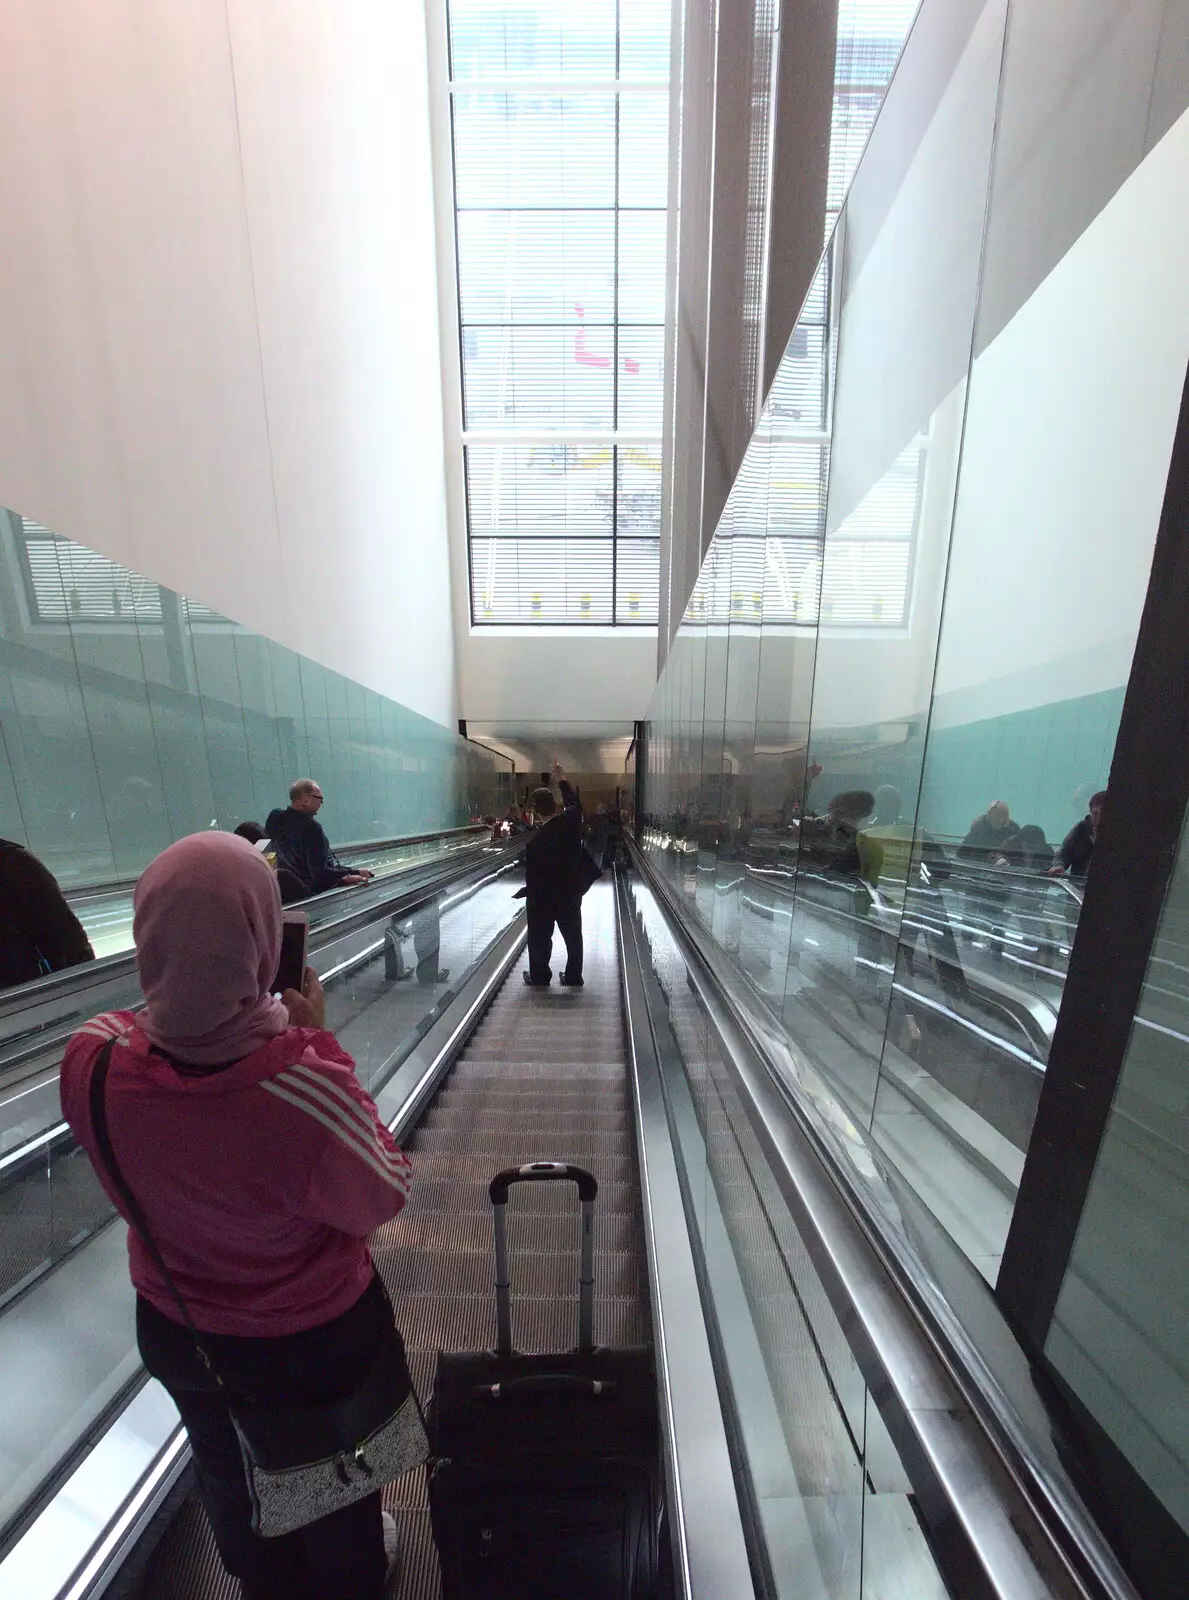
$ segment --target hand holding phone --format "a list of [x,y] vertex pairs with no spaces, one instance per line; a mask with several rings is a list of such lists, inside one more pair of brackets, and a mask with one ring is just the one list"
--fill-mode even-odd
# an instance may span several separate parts
[[291,1026],[325,1029],[325,996],[318,976],[314,969],[307,967],[304,972],[301,990],[291,988],[285,991],[282,997],[288,1011]]
[[283,914],[281,948],[277,971],[270,989],[270,993],[284,993],[289,990],[301,992],[305,974],[309,929],[308,916],[301,911],[287,911]]

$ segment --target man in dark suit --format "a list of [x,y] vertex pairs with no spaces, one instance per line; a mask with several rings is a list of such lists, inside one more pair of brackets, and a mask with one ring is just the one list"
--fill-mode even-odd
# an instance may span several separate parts
[[529,968],[523,979],[530,986],[547,987],[552,977],[550,963],[555,924],[565,943],[568,961],[559,981],[565,986],[582,987],[583,948],[581,918],[581,897],[592,876],[583,870],[583,823],[581,805],[560,764],[555,759],[552,770],[561,794],[562,808],[559,813],[552,788],[541,786],[532,793],[531,802],[538,826],[525,848]]

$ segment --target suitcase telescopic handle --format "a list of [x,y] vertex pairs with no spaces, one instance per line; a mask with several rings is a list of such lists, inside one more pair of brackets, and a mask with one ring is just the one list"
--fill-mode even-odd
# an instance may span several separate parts
[[500,1172],[490,1182],[489,1193],[493,1209],[493,1225],[496,1267],[497,1353],[501,1356],[512,1355],[510,1284],[506,1221],[506,1205],[511,1185],[522,1182],[571,1181],[578,1186],[581,1218],[581,1251],[579,1275],[579,1310],[578,1351],[588,1355],[593,1349],[593,1297],[594,1293],[593,1212],[598,1186],[594,1175],[577,1166],[560,1162],[534,1162]]
[[471,1392],[473,1398],[486,1398],[495,1401],[544,1396],[550,1398],[558,1396],[578,1395],[589,1398],[614,1397],[618,1392],[618,1383],[613,1380],[586,1378],[578,1375],[545,1373],[473,1386]]

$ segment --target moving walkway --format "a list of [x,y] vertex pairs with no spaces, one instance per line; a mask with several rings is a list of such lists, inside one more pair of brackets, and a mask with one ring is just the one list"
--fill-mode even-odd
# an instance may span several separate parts
[[[117,886],[127,928],[127,945],[97,960],[0,993],[0,1183],[14,1161],[27,1159],[36,1140],[51,1141],[63,1133],[57,1100],[57,1063],[70,1032],[89,1016],[136,1004],[139,992],[131,936],[131,886]],[[301,903],[317,944],[359,921],[371,922],[395,896],[451,881],[457,868],[489,862],[493,851],[488,830],[467,828],[356,847],[357,864],[372,863],[377,876],[369,885],[332,890]]]
[[[912,1256],[906,1206],[859,1126],[642,860],[593,888],[585,903],[587,979],[584,989],[528,990],[519,979],[525,932],[514,858],[503,855],[330,938],[316,951],[334,1026],[388,1123],[413,1154],[415,1182],[409,1207],[373,1239],[423,1395],[437,1348],[482,1348],[494,1334],[487,1181],[495,1170],[530,1159],[576,1160],[599,1178],[595,1332],[600,1342],[654,1344],[663,1448],[665,1595],[706,1597],[1011,1596],[1127,1596],[1132,1593],[1047,1438],[1002,1373],[989,1383],[929,1277],[938,1265]],[[1,1438],[18,1440],[21,1410],[44,1449],[20,1476],[0,1455],[0,1592],[41,1600],[111,1596],[205,1600],[228,1595],[190,1481],[185,1441],[167,1396],[137,1369],[121,1227],[107,1212],[83,1241],[14,1297],[0,1316]],[[563,1186],[521,1186],[510,1203],[515,1341],[523,1350],[555,1348],[573,1337],[576,1217]],[[405,1542],[404,1597],[438,1593],[422,1474],[410,1475],[389,1498]],[[90,1396],[86,1426],[54,1425],[46,1363],[72,1341],[72,1362],[85,1379],[109,1355],[105,1390]]]
[[[335,852],[345,866],[366,869],[383,878],[409,867],[444,858],[487,842],[489,830],[482,826],[470,826],[348,844]],[[132,947],[132,896],[135,878],[105,881],[66,889],[66,898],[85,929],[98,958],[119,954]]]

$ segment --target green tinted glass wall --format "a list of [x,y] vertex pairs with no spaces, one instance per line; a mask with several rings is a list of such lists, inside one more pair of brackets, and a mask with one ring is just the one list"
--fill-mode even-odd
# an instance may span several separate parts
[[264,820],[296,777],[313,776],[327,793],[323,819],[333,840],[342,844],[450,828],[504,808],[505,762],[458,735],[12,511],[0,510],[0,835],[26,843],[67,886],[135,875],[165,844],[192,831]]

